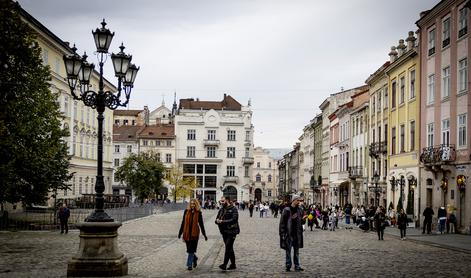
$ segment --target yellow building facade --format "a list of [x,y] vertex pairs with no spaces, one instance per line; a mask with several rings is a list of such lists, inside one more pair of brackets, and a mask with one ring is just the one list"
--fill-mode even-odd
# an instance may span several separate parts
[[390,55],[391,59],[391,63],[386,70],[386,74],[388,77],[389,97],[388,120],[389,118],[388,139],[388,166],[389,172],[387,177],[388,181],[387,199],[388,207],[396,210],[402,207],[412,220],[417,220],[418,212],[418,193],[415,192],[419,175],[419,141],[420,119],[420,73],[419,60],[415,43],[416,39],[412,30],[406,40],[407,46],[401,38],[396,49],[392,48]]
[[[61,199],[76,200],[83,197],[84,194],[94,194],[94,189],[97,171],[97,135],[98,129],[97,112],[93,109],[84,105],[82,101],[73,100],[66,78],[65,67],[63,61],[63,55],[73,53],[68,43],[64,42],[28,13],[22,9],[22,18],[33,30],[36,35],[36,39],[42,51],[42,57],[44,65],[50,66],[51,76],[50,87],[52,91],[58,95],[57,101],[60,105],[60,108],[63,115],[62,122],[63,127],[69,131],[70,136],[64,138],[68,145],[71,157],[71,161],[69,171],[75,173],[70,183],[71,187],[70,190],[57,192],[57,199]],[[112,189],[111,185],[112,179],[112,138],[113,112],[107,108],[104,113],[104,140],[103,171],[105,186],[104,194],[112,194]],[[91,90],[98,90],[99,74],[95,70],[90,80]],[[117,88],[105,79],[105,91],[117,92]],[[48,204],[53,205],[53,200],[51,196]],[[94,39],[90,33],[90,40]]]

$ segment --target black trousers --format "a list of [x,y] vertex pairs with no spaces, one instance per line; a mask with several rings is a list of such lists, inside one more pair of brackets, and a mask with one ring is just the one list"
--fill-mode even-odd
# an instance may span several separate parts
[[250,215],[251,218],[253,215],[253,209],[249,209]]
[[378,240],[383,239],[384,235],[384,230],[381,226],[380,224],[379,227],[377,227]]
[[401,238],[406,237],[406,229],[400,229]]
[[225,249],[224,260],[223,264],[226,266],[230,259],[231,265],[235,265],[235,255],[233,247],[236,237],[236,235],[223,234],[223,238],[225,246]]
[[433,221],[426,219],[424,219],[423,224],[423,233],[425,233],[425,229],[427,228],[427,233],[429,233],[430,235],[431,231],[431,222]]
[[68,232],[68,219],[66,219],[60,218],[59,221],[60,219],[60,223],[61,233],[65,232],[64,231],[64,229],[67,234]]

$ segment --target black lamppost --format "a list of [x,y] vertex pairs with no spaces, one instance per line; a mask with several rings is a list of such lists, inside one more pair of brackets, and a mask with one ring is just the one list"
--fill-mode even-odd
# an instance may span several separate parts
[[[96,54],[99,62],[99,83],[98,92],[90,89],[90,78],[95,66],[87,62],[87,55],[79,56],[74,45],[72,54],[63,56],[67,77],[68,84],[72,95],[74,99],[83,101],[85,105],[97,110],[98,114],[98,140],[97,147],[98,153],[96,182],[95,187],[95,210],[85,219],[85,223],[80,223],[76,225],[81,231],[81,240],[80,247],[84,244],[85,248],[80,248],[79,254],[70,261],[68,267],[68,276],[119,276],[127,274],[127,258],[117,250],[117,230],[122,224],[115,221],[104,211],[104,202],[103,193],[105,189],[103,174],[103,114],[106,108],[114,110],[120,106],[126,106],[129,101],[132,88],[139,68],[131,64],[132,56],[124,53],[124,47],[121,43],[119,54],[107,53],[114,35],[107,27],[104,19],[101,27],[92,32],[97,50]],[[118,79],[118,92],[104,91],[103,65],[109,55],[111,56],[115,74]],[[124,101],[121,100],[121,93],[124,93]]]
[[376,185],[373,187],[368,188],[375,193],[375,205],[376,207],[379,206],[379,201],[378,194],[380,190],[380,188],[378,188],[378,185],[380,177],[376,170],[374,174],[372,177],[372,183]]
[[[396,179],[395,177],[392,177],[390,181],[392,191],[394,191],[398,189],[399,186],[400,192],[400,197],[399,197],[401,208],[404,209],[404,204],[403,206],[404,201],[403,194],[405,182],[404,176],[401,175],[400,179]],[[399,207],[398,209],[400,209]]]

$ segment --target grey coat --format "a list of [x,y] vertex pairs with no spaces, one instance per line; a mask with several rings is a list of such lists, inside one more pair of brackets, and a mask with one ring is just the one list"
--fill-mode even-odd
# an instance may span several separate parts
[[[279,228],[280,242],[280,247],[285,250],[293,244],[291,234],[292,228],[292,224],[291,211],[290,207],[285,207],[282,213],[280,220]],[[298,223],[296,223],[297,247],[299,248],[303,248],[303,230],[302,226],[304,222],[303,218],[304,214],[303,210],[298,207],[297,210],[298,217],[294,220]]]

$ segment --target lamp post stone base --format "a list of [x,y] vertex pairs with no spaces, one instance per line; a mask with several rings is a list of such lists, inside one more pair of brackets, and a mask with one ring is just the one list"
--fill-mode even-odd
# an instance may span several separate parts
[[67,277],[97,277],[124,276],[128,274],[128,263],[127,259],[123,253],[119,251],[117,239],[118,234],[117,231],[121,224],[120,222],[81,222],[76,225],[80,230],[80,241],[79,252],[68,262],[67,273]]

